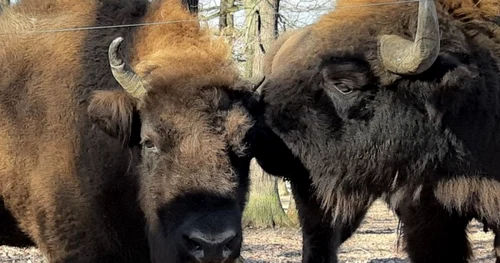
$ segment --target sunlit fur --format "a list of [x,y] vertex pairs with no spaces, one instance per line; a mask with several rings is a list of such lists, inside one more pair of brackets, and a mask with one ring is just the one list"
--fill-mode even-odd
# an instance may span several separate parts
[[[13,217],[2,217],[0,221],[24,232],[52,262],[66,262],[75,259],[84,262],[147,262],[152,258],[157,261],[177,262],[177,246],[181,243],[179,229],[190,222],[204,221],[207,225],[239,224],[247,192],[249,160],[244,136],[253,123],[247,112],[239,103],[240,91],[238,72],[231,58],[231,48],[221,39],[214,39],[177,0],[154,1],[96,0],[24,0],[5,10],[0,19],[0,53],[0,187],[1,209]],[[143,99],[133,98],[123,90],[113,78],[108,62],[108,45],[117,37],[125,38],[120,53],[152,88]],[[28,33],[55,29],[153,22],[172,21],[168,24],[92,30],[71,30],[63,32]],[[150,138],[160,151],[148,151],[140,144]],[[18,233],[13,239],[27,241],[27,237]]]

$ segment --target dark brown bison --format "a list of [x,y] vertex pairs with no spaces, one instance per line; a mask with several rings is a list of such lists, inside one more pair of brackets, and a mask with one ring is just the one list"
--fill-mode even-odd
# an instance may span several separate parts
[[[336,262],[336,249],[358,226],[368,208],[376,198],[384,198],[398,213],[403,225],[403,237],[412,262],[467,262],[472,256],[466,232],[467,223],[475,217],[496,230],[500,225],[500,37],[500,6],[497,0],[422,0],[418,3],[402,3],[383,4],[388,1],[351,0],[337,2],[338,10],[326,15],[316,24],[283,36],[269,53],[265,71],[266,79],[257,90],[261,100],[253,112],[258,116],[256,125],[263,131],[256,142],[273,146],[272,154],[257,148],[255,154],[260,164],[269,173],[289,177],[292,183],[303,228],[303,262]],[[341,5],[360,5],[355,10]],[[288,156],[290,151],[295,157],[278,158],[274,156]]]
[[[246,151],[244,137],[251,125],[250,115],[239,105],[238,72],[231,59],[231,49],[221,40],[211,40],[211,36],[177,0],[154,1],[94,0],[75,1],[65,0],[24,0],[0,16],[0,185],[0,242],[9,245],[36,245],[53,262],[232,262],[239,256],[242,239],[241,216],[246,197],[250,157]],[[86,30],[72,28],[108,26],[173,20],[170,24]]]

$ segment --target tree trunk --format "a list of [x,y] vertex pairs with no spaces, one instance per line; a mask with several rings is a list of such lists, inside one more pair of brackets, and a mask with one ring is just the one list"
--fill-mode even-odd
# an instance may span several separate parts
[[198,12],[198,10],[199,0],[182,0],[182,2],[188,9],[191,13],[193,13],[197,14]]
[[245,17],[246,15],[244,30],[245,42],[244,51],[246,59],[245,67],[244,72],[244,77],[248,79],[252,78],[253,71],[254,51],[254,47],[253,43],[257,36],[256,26],[255,19],[255,12],[256,4],[258,0],[244,0],[245,8]]
[[289,196],[290,194],[287,188],[285,180],[279,179],[278,180],[278,185],[279,195],[282,196]]
[[221,0],[220,5],[219,29],[221,35],[224,36],[228,44],[232,47],[234,46],[235,31],[234,22],[234,17],[233,13],[238,10],[235,6],[235,0]]
[[268,0],[264,1],[260,0],[246,0],[247,16],[247,38],[246,40],[247,44],[246,51],[247,58],[246,77],[256,80],[262,78],[263,58],[265,50],[269,49],[273,42],[278,36],[279,0]]
[[258,79],[262,78],[263,72],[263,58],[265,54],[265,51],[269,49],[274,41],[278,36],[278,20],[279,4],[279,0],[268,0],[264,1],[259,1],[257,7],[256,13],[256,17],[257,35],[258,37],[254,43],[255,47],[254,59],[253,68],[253,78]]
[[293,225],[294,226],[298,226],[299,224],[299,218],[295,200],[294,200],[293,196],[290,196],[289,206],[286,213],[290,221]]
[[233,0],[221,0],[220,4],[220,8],[219,27],[220,31],[224,31],[224,29],[229,28],[234,28],[234,17],[232,13],[234,8],[234,5],[235,1]]
[[[247,56],[246,75],[247,78],[256,80],[262,77],[263,58],[265,50],[269,48],[278,35],[277,26],[277,22],[279,7],[279,0],[246,0],[245,3],[247,12],[246,35],[246,58]],[[271,176],[265,173],[255,160],[252,159],[250,173],[251,183],[249,200],[245,211],[243,217],[244,224],[259,227],[291,226],[291,223],[283,209],[279,196],[277,178]]]
[[262,169],[254,159],[252,159],[250,169],[251,182],[249,200],[243,215],[243,222],[244,226],[260,227],[264,228],[268,227],[285,226],[291,226],[292,224],[285,213],[280,201],[278,193],[278,187],[277,178],[271,176],[264,172]]
[[6,8],[9,6],[10,6],[10,0],[0,0],[0,13]]

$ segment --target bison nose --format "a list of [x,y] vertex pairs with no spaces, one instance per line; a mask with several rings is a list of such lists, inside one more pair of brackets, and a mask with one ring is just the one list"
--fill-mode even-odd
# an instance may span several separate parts
[[193,230],[184,236],[184,240],[189,253],[200,262],[204,263],[213,262],[223,262],[229,258],[234,258],[238,257],[241,244],[242,237],[241,233],[231,229],[232,230],[227,230],[217,233],[205,233],[198,230]]

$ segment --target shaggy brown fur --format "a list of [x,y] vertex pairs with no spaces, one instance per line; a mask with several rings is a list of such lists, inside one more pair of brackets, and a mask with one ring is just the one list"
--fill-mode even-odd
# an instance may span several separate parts
[[[464,21],[472,19],[486,19],[488,20],[499,15],[500,13],[500,6],[496,0],[437,0],[440,8],[453,16],[457,19]],[[340,17],[344,17],[350,20],[354,17],[360,17],[371,14],[374,12],[382,12],[381,8],[388,10],[393,9],[397,9],[399,4],[391,5],[393,4],[384,4],[388,1],[382,0],[338,0],[336,6],[336,11],[329,14],[324,18],[333,16]],[[356,6],[356,12],[352,12],[352,6]],[[382,4],[375,7],[370,4]],[[412,3],[412,5],[416,5],[419,3]]]
[[[275,70],[279,70],[280,67],[275,62],[280,60],[281,57],[285,58],[291,56],[290,52],[296,51],[288,47],[295,48],[300,40],[302,40],[301,35],[305,33],[302,33],[310,28],[306,27],[306,28],[296,30],[288,31],[284,33],[272,44],[271,48],[267,51],[265,57],[264,55],[263,72],[264,76],[271,74]],[[283,45],[286,43],[286,46]]]
[[[361,26],[363,24],[376,23],[381,23],[379,14],[386,14],[385,17],[389,18],[393,17],[397,13],[411,13],[414,8],[418,3],[370,6],[370,4],[387,3],[385,0],[347,0],[343,1],[338,1],[336,10],[324,16],[316,23],[306,28],[306,30],[312,29],[317,40],[312,43],[308,38],[299,43],[292,43],[286,42],[290,39],[294,39],[290,35],[298,33],[297,31],[289,32],[281,36],[273,45],[273,52],[269,53],[265,59],[269,61],[268,65],[276,65],[280,63],[280,59],[284,59],[284,63],[298,63],[304,65],[309,59],[313,59],[321,50],[327,50],[332,45],[328,41],[327,37],[335,33],[336,31],[341,32],[345,26],[356,25],[351,27],[352,31],[355,27],[357,31],[352,32],[352,36],[363,34],[368,34],[367,27]],[[497,21],[500,11],[500,6],[496,0],[440,0],[438,6],[439,12],[451,15],[453,18],[466,23],[471,20],[476,19],[492,21]],[[500,33],[496,27],[491,27],[490,29],[497,39],[500,39]],[[292,52],[293,49],[293,53],[274,59],[274,55],[284,52]],[[301,50],[305,50],[313,48],[313,52],[302,53]],[[356,13],[351,6],[356,6]],[[279,66],[274,69],[279,71]],[[284,50],[280,48],[284,45]],[[306,54],[315,54],[310,56]],[[304,41],[311,44],[303,43]],[[297,40],[289,40],[292,42]]]
[[[410,14],[414,8],[418,3],[372,6],[368,4],[387,3],[385,0],[347,0],[345,1],[338,1],[336,10],[324,16],[316,23],[310,26],[318,40],[306,46],[304,43],[291,45],[298,56],[286,56],[287,63],[297,63],[306,64],[309,56],[303,57],[305,54],[299,51],[308,48],[314,48],[313,54],[317,54],[322,50],[327,50],[332,45],[328,41],[327,37],[343,30],[346,26],[357,25],[350,27],[353,31],[351,36],[364,35],[369,34],[368,27],[360,26],[364,24],[384,24],[379,14],[385,14],[385,18],[397,17],[397,13],[406,13]],[[440,0],[438,6],[439,12],[451,15],[453,18],[466,23],[472,19],[478,19],[492,21],[496,21],[500,13],[500,6],[496,0],[468,0],[464,1],[458,0]],[[500,39],[500,33],[497,28],[493,27],[490,32],[496,35],[496,39]],[[352,8],[341,7],[344,5],[349,6],[359,5],[354,13]],[[286,45],[279,42],[284,40],[289,37],[284,35],[282,40],[278,39],[277,46]],[[269,60],[275,54],[270,54]],[[273,61],[274,65],[280,61]],[[311,56],[311,60],[316,56]],[[402,27],[408,26],[403,24]],[[346,43],[351,40],[347,39]]]
[[434,190],[434,194],[439,202],[447,209],[451,211],[456,211],[464,215],[476,212],[484,219],[488,222],[500,222],[500,215],[499,211],[500,205],[500,182],[496,180],[485,178],[465,177],[457,178],[442,181],[438,183]]
[[126,93],[121,91],[99,91],[94,93],[93,98],[88,110],[94,121],[96,123],[107,133],[114,137],[120,138],[121,141],[129,143],[131,137],[133,120],[132,119],[134,110],[137,102],[130,96]]
[[[406,13],[411,14],[418,3],[392,5],[368,6],[361,6],[365,4],[387,3],[382,0],[351,0],[347,1],[339,1],[337,5],[338,9],[323,17],[316,23],[307,28],[291,32],[279,38],[273,46],[266,58],[266,64],[265,68],[269,74],[278,75],[282,74],[293,74],[294,68],[298,70],[311,63],[311,60],[317,60],[324,52],[331,52],[332,43],[329,37],[343,31],[345,26],[354,25],[350,29],[357,28],[358,32],[352,32],[351,36],[369,35],[368,28],[361,25],[373,23],[385,24],[380,19],[380,13],[388,14],[385,17],[395,17],[397,13]],[[497,1],[491,0],[474,1],[440,0],[438,7],[442,18],[449,22],[450,17],[443,14],[449,14],[455,19],[466,24],[472,19],[478,19],[492,21],[490,26],[481,21],[475,21],[480,25],[484,25],[486,32],[480,32],[476,29],[470,29],[469,34],[485,45],[490,45],[492,51],[496,51],[500,57],[500,28],[493,23],[500,15],[500,6]],[[322,200],[326,206],[338,207],[334,203],[342,204],[346,203],[336,194],[327,200]],[[341,209],[346,219],[355,217],[356,211],[349,209]],[[353,13],[351,8],[343,8],[342,5],[360,5]],[[308,40],[306,35],[311,27],[313,34]],[[351,42],[355,39],[345,39],[346,45]],[[498,217],[498,215],[484,214],[488,217]],[[489,32],[489,38],[483,35]],[[361,209],[366,204],[359,204]],[[485,208],[480,211],[491,211]],[[332,192],[329,188],[325,193]],[[338,38],[331,38],[338,42]],[[476,184],[472,180],[469,184]],[[335,46],[343,46],[337,43]]]
[[[221,40],[212,40],[209,33],[176,0],[154,1],[150,7],[148,1],[94,0],[75,1],[63,0],[24,0],[19,4],[7,10],[0,17],[0,33],[10,33],[0,38],[0,135],[0,197],[6,209],[13,215],[22,231],[27,234],[52,262],[148,262],[150,258],[172,262],[188,262],[178,250],[179,236],[186,227],[198,227],[202,224],[224,227],[231,223],[238,234],[239,221],[245,200],[249,159],[245,155],[244,135],[252,123],[245,110],[229,100],[238,79],[237,71],[230,58],[230,48]],[[143,100],[133,98],[119,87],[111,74],[107,58],[108,45],[118,36],[124,37],[123,53],[135,70],[151,84],[152,88]],[[140,27],[27,34],[23,32],[66,28],[163,21],[193,20],[188,22]],[[238,256],[240,243],[235,240],[233,257]],[[143,144],[150,142],[156,147],[154,151],[145,149]],[[144,233],[147,229],[149,238],[149,247]],[[212,228],[200,231],[219,231]]]
[[[132,60],[131,64],[141,76],[154,81],[153,86],[165,86],[176,85],[172,82],[181,81],[192,81],[193,77],[205,86],[222,86],[234,83],[239,77],[231,59],[231,51],[222,38],[212,41],[211,36],[207,30],[200,29],[196,17],[185,12],[182,7],[175,5],[170,1],[158,1],[144,22],[162,21],[167,17],[171,20],[192,20],[192,22],[176,23],[157,26],[147,27],[139,31],[135,39]],[[192,60],[194,63],[185,63]],[[198,84],[192,86],[199,88]]]
[[[406,231],[412,259],[418,262],[440,262],[448,256],[457,262],[464,262],[471,256],[464,230],[470,218],[484,219],[494,225],[500,225],[498,178],[493,179],[499,169],[496,152],[500,153],[496,139],[482,139],[483,135],[497,133],[496,103],[485,97],[496,98],[500,57],[500,6],[497,0],[436,0],[442,36],[440,59],[430,71],[416,77],[400,76],[388,72],[379,61],[377,50],[377,36],[383,34],[396,34],[410,39],[415,34],[418,3],[404,3],[387,5],[368,5],[388,2],[381,0],[347,0],[336,3],[338,8],[309,27],[290,34],[278,40],[266,59],[266,85],[261,86],[266,121],[309,170],[315,193],[324,210],[331,211],[335,222],[353,222],[363,214],[373,199],[383,196],[400,214],[406,223]],[[445,156],[425,157],[434,154],[438,155],[448,151],[454,156],[468,155],[460,160],[483,159],[480,163],[490,177],[477,174],[474,165],[454,166],[441,175],[439,171],[427,172]],[[442,125],[444,113],[453,127],[443,133],[449,143],[427,145],[435,131],[433,125]],[[353,94],[342,95],[334,88],[338,83],[353,88]],[[491,114],[482,121],[477,121],[484,113],[474,112],[475,106],[485,104],[484,109]],[[304,214],[303,225],[319,220],[316,216]],[[459,116],[460,106],[473,112],[466,116]],[[420,244],[429,235],[435,236],[425,244]],[[437,249],[428,247],[437,244],[447,244]],[[429,132],[422,135],[426,125],[431,125]],[[464,122],[461,117],[468,118],[475,121]],[[305,231],[303,239],[311,239]],[[305,246],[304,251],[312,249],[323,250]],[[432,93],[439,86],[443,91]],[[438,97],[436,101],[430,99],[431,95]],[[467,148],[473,148],[474,153],[469,153]],[[445,230],[454,234],[447,237]],[[332,255],[319,255],[325,259]],[[365,4],[356,8],[346,7]],[[431,124],[425,118],[433,119]],[[323,231],[322,226],[315,231]]]

